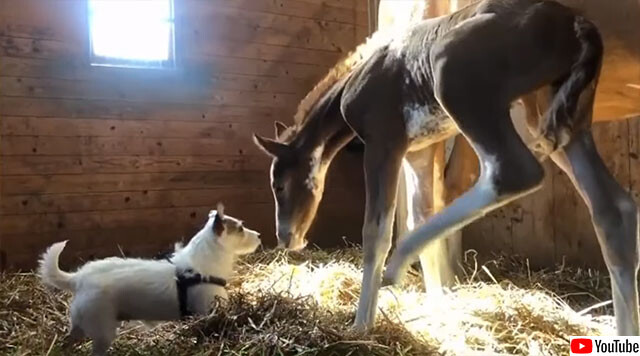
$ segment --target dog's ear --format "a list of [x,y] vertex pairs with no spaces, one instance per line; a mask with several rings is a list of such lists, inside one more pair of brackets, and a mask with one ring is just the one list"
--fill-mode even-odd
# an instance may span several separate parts
[[222,203],[218,203],[217,206],[216,217],[215,215],[213,226],[214,233],[218,236],[222,235],[225,229],[224,220],[224,207]]

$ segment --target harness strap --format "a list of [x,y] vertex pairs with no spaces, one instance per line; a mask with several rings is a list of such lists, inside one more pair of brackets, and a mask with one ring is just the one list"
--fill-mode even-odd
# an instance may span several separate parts
[[[183,318],[192,315],[192,312],[188,310],[188,303],[187,299],[188,295],[188,289],[193,286],[200,284],[212,284],[225,287],[227,283],[225,279],[214,276],[204,276],[199,273],[197,273],[192,269],[187,269],[182,271],[176,270],[176,284],[177,288],[180,313]],[[172,264],[173,263],[169,257],[165,259]]]

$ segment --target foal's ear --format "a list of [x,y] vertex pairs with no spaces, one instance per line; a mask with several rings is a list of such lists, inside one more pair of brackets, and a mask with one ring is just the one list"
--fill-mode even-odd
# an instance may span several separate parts
[[254,143],[266,153],[272,156],[277,157],[285,155],[289,150],[289,146],[271,139],[264,138],[254,133]]
[[275,121],[274,125],[275,127],[275,137],[277,138],[281,136],[284,131],[288,128],[285,124],[279,121]]
[[224,222],[224,207],[222,203],[218,203],[217,206],[216,215],[214,219],[213,228],[214,232],[217,236],[221,236],[225,229]]

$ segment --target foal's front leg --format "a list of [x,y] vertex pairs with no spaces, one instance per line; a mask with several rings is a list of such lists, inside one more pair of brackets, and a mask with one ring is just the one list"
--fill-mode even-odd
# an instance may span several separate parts
[[364,271],[360,297],[354,325],[357,330],[363,331],[371,328],[374,324],[377,305],[378,293],[381,283],[381,277],[385,259],[390,249],[396,202],[398,182],[402,160],[405,153],[404,149],[390,149],[390,147],[378,147],[372,144],[368,144],[365,151],[364,163],[366,190],[366,201],[365,216],[363,228]]

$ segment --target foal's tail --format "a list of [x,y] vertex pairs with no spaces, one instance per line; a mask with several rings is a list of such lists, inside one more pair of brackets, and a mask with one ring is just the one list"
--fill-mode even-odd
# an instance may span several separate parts
[[66,245],[67,241],[61,241],[50,246],[40,259],[38,273],[44,283],[55,287],[59,289],[73,291],[74,289],[74,284],[72,280],[73,274],[65,272],[59,269],[58,260],[59,262],[59,256]]
[[[595,25],[581,16],[574,16],[574,28],[580,47],[577,57],[570,70],[568,75],[554,85],[555,94],[548,112],[547,122],[555,122],[558,129],[571,131],[580,126],[589,126],[591,122],[591,112],[602,61],[604,48],[602,38]],[[579,105],[582,93],[589,96],[584,98],[583,105]]]

